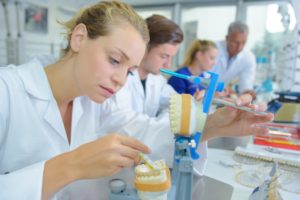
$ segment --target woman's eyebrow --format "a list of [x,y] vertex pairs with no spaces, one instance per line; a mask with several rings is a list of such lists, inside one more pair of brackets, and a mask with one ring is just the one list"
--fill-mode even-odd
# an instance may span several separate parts
[[115,49],[120,52],[123,56],[123,58],[124,56],[126,60],[130,60],[129,57],[125,52],[118,48]]

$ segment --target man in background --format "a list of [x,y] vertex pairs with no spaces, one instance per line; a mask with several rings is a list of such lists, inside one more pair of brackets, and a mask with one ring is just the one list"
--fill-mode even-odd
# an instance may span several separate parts
[[[248,93],[252,95],[254,100],[256,96],[253,90],[253,86],[255,77],[256,66],[256,62],[254,54],[251,51],[244,49],[249,33],[249,29],[247,25],[239,21],[235,21],[229,25],[228,32],[226,36],[226,40],[217,42],[218,54],[216,61],[216,65],[213,67],[212,71],[220,75],[220,80],[225,82],[225,85],[229,86],[233,84],[237,83],[237,91],[236,91],[238,95]],[[231,87],[227,87],[229,92]]]
[[[235,21],[230,24],[228,28],[228,32],[226,36],[226,40],[216,42],[218,53],[216,61],[216,65],[211,70],[219,75],[220,81],[224,81],[226,88],[225,92],[228,97],[234,98],[242,94],[249,93],[255,100],[256,94],[253,89],[254,82],[256,69],[256,60],[254,54],[250,51],[244,48],[248,38],[249,33],[249,29],[247,25],[239,21]],[[234,150],[236,146],[245,146],[249,141],[250,137],[234,138],[230,138],[221,137],[208,142],[209,147],[229,149],[230,150]],[[237,84],[237,88],[233,87]]]

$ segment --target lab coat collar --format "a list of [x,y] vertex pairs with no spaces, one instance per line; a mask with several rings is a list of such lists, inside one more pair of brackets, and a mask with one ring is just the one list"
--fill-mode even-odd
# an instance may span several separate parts
[[[138,91],[139,95],[141,95],[143,99],[145,96],[143,86],[142,86],[140,77],[137,69],[133,71],[131,77],[132,75],[131,79],[132,78],[135,84],[132,85],[135,87],[135,91]],[[147,86],[147,81],[146,84]]]
[[220,54],[222,65],[223,70],[227,71],[231,71],[232,69],[232,67],[231,66],[234,61],[240,54],[240,53],[237,55],[233,57],[232,56],[229,60],[229,56],[227,48],[227,42],[225,41],[221,41],[219,44],[221,48],[219,48],[220,52],[219,52]]
[[[228,61],[229,57],[229,56],[227,48],[227,42],[225,41],[223,41],[219,44],[221,44],[223,51],[223,53],[226,57]],[[230,58],[232,59],[229,60],[234,60],[238,58],[239,56],[240,58],[241,52],[245,51],[244,50],[244,49],[236,55]]]
[[42,65],[37,59],[33,59],[33,60],[26,64],[17,67],[18,73],[24,85],[25,91],[30,94],[32,98],[36,98],[41,106],[43,101],[46,102],[45,107],[44,120],[68,143],[62,118],[59,111],[58,106],[53,96],[46,74]]
[[[154,83],[152,80],[154,79],[151,77],[155,76],[156,76],[156,75],[149,73],[147,76],[146,81],[146,85],[153,85]],[[136,81],[141,82],[140,76],[138,72],[138,70],[134,70],[132,73],[132,76],[134,76]]]
[[128,75],[130,76],[139,77],[138,69],[136,69],[131,72],[133,73]]
[[[45,100],[50,100],[52,92],[47,78],[46,74],[42,65],[37,59],[34,59],[30,61],[30,62],[17,67],[17,70],[20,77],[24,85],[25,90],[31,95],[36,98],[38,99]],[[44,80],[46,79],[47,81]]]
[[150,73],[149,75],[148,73],[147,80],[148,84],[146,85],[151,86],[155,84],[155,83],[154,79],[155,80],[154,76],[155,77],[160,75],[155,75]]

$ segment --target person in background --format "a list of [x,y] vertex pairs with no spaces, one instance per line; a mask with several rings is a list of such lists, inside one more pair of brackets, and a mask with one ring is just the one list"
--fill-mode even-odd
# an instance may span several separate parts
[[[149,45],[142,61],[138,68],[130,74],[125,86],[115,96],[104,103],[103,106],[105,113],[103,113],[104,119],[102,120],[103,126],[101,130],[120,132],[134,137],[143,142],[152,149],[149,155],[153,160],[165,159],[168,165],[172,166],[174,151],[174,134],[171,132],[168,112],[169,100],[170,95],[176,93],[160,73],[160,69],[165,68],[170,68],[172,58],[176,53],[180,44],[183,39],[183,34],[178,25],[171,20],[159,15],[154,15],[146,19],[150,35]],[[243,117],[238,115],[239,111],[224,108],[211,115],[207,121],[201,142],[197,150],[201,154],[200,159],[194,161],[195,173],[204,174],[205,166],[207,159],[207,141],[213,138],[223,136],[233,136],[250,135],[248,123],[254,119],[254,114],[251,118],[248,113],[242,113],[248,116],[247,119],[240,121],[234,117]],[[251,95],[243,95],[237,101],[241,105],[252,100]],[[231,123],[238,128],[234,131],[228,129]],[[265,117],[258,117],[263,121],[271,116]],[[252,134],[257,131],[261,132],[260,128],[250,133]],[[230,121],[225,120],[227,114]],[[212,126],[210,122],[216,123]],[[199,98],[196,92],[195,97]],[[217,51],[212,46],[213,51]]]
[[[215,63],[217,55],[217,47],[213,41],[205,40],[195,40],[190,48],[187,53],[183,65],[183,67],[179,68],[176,72],[181,74],[197,76],[204,77],[203,72],[209,71]],[[196,85],[188,80],[182,79],[173,76],[167,81],[179,94],[184,93],[193,95],[198,90],[204,89],[200,85]]]
[[[170,68],[172,59],[176,54],[179,48],[180,43],[183,41],[183,32],[177,24],[163,16],[159,15],[154,15],[145,19],[149,31],[150,39],[146,53],[137,69],[129,76],[128,81],[124,88],[122,90],[126,91],[126,96],[130,96],[130,101],[131,109],[137,112],[144,113],[151,117],[156,117],[161,114],[163,110],[167,109],[170,94],[175,93],[175,92],[171,86],[167,84],[166,80],[160,73],[160,68]],[[117,95],[121,96],[122,91]]]
[[215,65],[212,69],[212,72],[219,74],[220,80],[224,82],[226,86],[237,80],[238,84],[238,95],[248,93],[255,99],[256,95],[253,89],[256,69],[256,62],[254,54],[250,51],[244,48],[248,38],[249,33],[249,29],[247,25],[239,21],[235,21],[230,24],[228,30],[227,36],[225,41],[221,41],[217,42],[218,54]]
[[[128,75],[128,79],[125,86],[120,90],[121,91],[102,105],[108,110],[104,115],[103,125],[102,130],[112,130],[116,132],[120,132],[134,137],[143,142],[152,149],[150,156],[152,160],[165,159],[168,166],[172,166],[174,149],[174,143],[173,134],[170,129],[168,111],[170,95],[176,93],[172,87],[168,84],[166,79],[160,73],[160,68],[171,68],[172,59],[176,54],[183,39],[183,33],[179,26],[171,20],[163,16],[155,14],[145,19],[149,31],[150,39],[146,53],[137,69]],[[202,174],[206,158],[206,143],[199,148],[202,154],[197,166]]]
[[[235,21],[229,25],[228,30],[225,41],[216,42],[218,49],[218,54],[215,65],[211,71],[219,74],[220,81],[224,81],[226,87],[225,91],[225,95],[231,98],[236,98],[243,94],[248,94],[252,96],[253,100],[257,99],[256,98],[256,94],[253,89],[256,69],[256,60],[254,54],[250,51],[244,48],[248,38],[249,34],[249,29],[247,25],[239,21]],[[218,138],[209,142],[209,147],[219,148],[223,148],[233,150],[238,146],[245,146],[250,141],[251,137],[235,138],[225,138]]]
[[108,199],[107,195],[102,191],[108,187],[104,177],[112,176],[123,168],[131,166],[138,162],[140,152],[149,153],[149,148],[136,139],[120,134],[109,132],[100,136],[96,134],[100,127],[100,107],[101,103],[118,91],[125,83],[128,72],[140,64],[146,49],[149,38],[148,29],[143,19],[130,7],[124,3],[116,1],[109,2],[103,1],[92,6],[80,12],[71,20],[64,24],[68,31],[67,35],[68,43],[64,56],[54,63],[45,67],[36,59],[19,66],[12,65],[0,68],[0,186],[0,199],[27,200],[54,199],[98,199]]

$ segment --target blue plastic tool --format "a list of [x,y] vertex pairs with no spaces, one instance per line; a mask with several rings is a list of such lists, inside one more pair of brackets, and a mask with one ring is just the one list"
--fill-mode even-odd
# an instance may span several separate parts
[[191,76],[185,75],[168,70],[164,69],[160,69],[161,72],[180,78],[186,79],[196,84],[198,84],[205,88],[206,90],[203,100],[203,112],[208,114],[214,95],[215,92],[222,92],[224,89],[224,83],[222,82],[218,82],[218,74],[210,72],[207,73],[211,76],[208,78],[201,78],[197,76]]
[[160,69],[160,71],[166,74],[180,78],[188,80],[196,84],[200,84],[201,80],[201,78],[197,76],[190,76],[178,73],[168,70],[164,69]]

